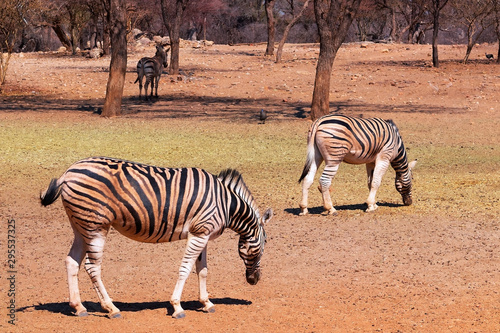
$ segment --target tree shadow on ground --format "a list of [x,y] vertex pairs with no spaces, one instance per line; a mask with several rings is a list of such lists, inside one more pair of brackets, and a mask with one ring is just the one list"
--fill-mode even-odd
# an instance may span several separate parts
[[[138,312],[146,310],[150,310],[165,309],[167,315],[173,314],[174,310],[170,302],[117,302],[113,302],[120,312]],[[66,302],[55,302],[53,303],[43,303],[35,305],[18,308],[16,312],[24,312],[33,309],[37,311],[48,311],[52,313],[61,314],[68,316],[75,316],[73,309]],[[209,300],[215,305],[219,304],[228,305],[238,305],[247,306],[252,304],[252,301],[225,297],[227,298],[215,298]],[[103,311],[99,303],[95,302],[83,302],[83,304],[87,309],[88,314],[92,316],[97,316],[106,317],[108,312]],[[183,309],[187,311],[202,311],[202,304],[197,301],[180,302]]]
[[[310,103],[302,102],[290,102],[281,100],[264,98],[259,99],[249,98],[224,97],[200,95],[194,96],[178,93],[151,99],[149,101],[141,100],[136,96],[125,96],[122,101],[122,117],[133,118],[192,118],[217,119],[233,121],[258,122],[260,110],[265,109],[269,115],[268,122],[305,119],[310,117]],[[61,99],[55,96],[42,96],[26,94],[13,96],[0,96],[0,112],[24,112],[28,111],[41,112],[81,112],[94,113],[97,117],[100,113],[104,100],[100,99],[87,100],[83,99]],[[373,104],[347,100],[331,102],[330,109],[332,113],[365,117],[378,116],[395,112],[400,113],[447,114],[463,113],[467,111],[463,108],[445,108],[441,106],[421,105],[398,105],[390,106]]]

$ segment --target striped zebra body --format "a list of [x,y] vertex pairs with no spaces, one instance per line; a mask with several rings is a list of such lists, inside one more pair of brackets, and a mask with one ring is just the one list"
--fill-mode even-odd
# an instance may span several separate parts
[[381,183],[382,178],[390,164],[396,172],[395,186],[398,191],[402,196],[405,205],[410,205],[412,201],[412,178],[411,169],[416,165],[416,160],[408,164],[406,152],[401,136],[395,124],[390,120],[385,120],[378,118],[358,118],[340,115],[327,115],[320,118],[313,123],[309,131],[306,163],[299,181],[304,180],[302,187],[302,198],[300,203],[301,215],[307,215],[308,191],[314,180],[315,173],[324,160],[325,166],[319,181],[319,189],[322,194],[325,211],[329,214],[335,214],[336,211],[332,204],[330,193],[331,181],[336,174],[341,162],[352,164],[366,164],[368,180],[369,195],[367,201],[367,212],[373,211],[377,208],[376,201],[376,193]]
[[240,234],[239,251],[246,267],[247,282],[255,285],[260,277],[260,262],[266,238],[263,224],[273,215],[270,209],[261,218],[255,202],[238,171],[230,170],[223,171],[218,177],[198,168],[181,168],[177,169],[163,168],[116,159],[97,157],[76,162],[58,179],[53,179],[46,192],[41,195],[41,204],[46,206],[52,203],[60,196],[74,231],[75,239],[66,260],[70,293],[70,304],[79,316],[88,314],[81,303],[78,287],[78,273],[81,262],[85,259],[85,268],[93,283],[103,308],[109,312],[110,317],[120,316],[119,310],[114,306],[103,285],[100,274],[104,242],[111,226],[122,234],[137,241],[152,243],[166,242],[187,239],[187,246],[179,271],[179,277],[171,299],[174,310],[173,317],[180,318],[184,316],[180,301],[184,284],[194,265],[199,276],[201,302],[205,311],[213,312],[213,304],[209,301],[206,289],[206,250],[208,240],[217,238],[227,227]]
[[147,93],[149,84],[151,84],[151,89],[150,94],[153,98],[153,88],[155,91],[155,96],[158,97],[158,86],[159,82],[163,69],[168,66],[167,59],[168,48],[166,52],[161,46],[157,45],[156,48],[156,53],[154,57],[145,57],[140,59],[137,64],[137,71],[138,77],[134,83],[139,82],[139,86],[140,90],[139,99],[143,98],[142,97],[143,77],[146,78],[144,87],[145,95],[145,99],[148,100],[148,93]]

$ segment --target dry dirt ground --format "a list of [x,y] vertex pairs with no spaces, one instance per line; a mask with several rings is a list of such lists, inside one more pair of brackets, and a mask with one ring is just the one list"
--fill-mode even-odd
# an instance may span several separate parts
[[[263,260],[263,279],[254,287],[244,282],[243,266],[236,253],[236,235],[230,231],[209,245],[209,291],[217,312],[209,314],[199,311],[196,276],[188,278],[183,297],[186,319],[171,319],[172,308],[168,302],[174,286],[184,246],[182,242],[154,246],[130,241],[112,231],[106,246],[104,265],[104,281],[115,303],[122,311],[123,319],[111,320],[102,312],[86,275],[81,271],[80,288],[90,317],[74,318],[67,303],[67,285],[63,261],[72,240],[70,228],[59,202],[43,210],[36,201],[36,193],[47,185],[46,181],[26,186],[14,186],[7,181],[2,184],[2,260],[6,257],[7,221],[15,218],[17,235],[16,326],[8,324],[7,265],[2,266],[0,329],[6,331],[154,332],[159,331],[194,332],[496,332],[500,331],[500,236],[497,207],[486,213],[470,214],[434,209],[427,214],[416,206],[407,210],[397,205],[382,205],[375,214],[363,214],[361,201],[341,208],[338,217],[320,216],[317,208],[307,217],[297,216],[298,185],[293,198],[256,195],[259,204],[272,206],[277,214],[267,229],[269,240]],[[468,66],[459,63],[465,47],[445,46],[440,47],[442,66],[437,70],[430,66],[430,46],[369,44],[353,44],[342,47],[335,62],[331,92],[332,109],[356,115],[394,117],[398,124],[433,124],[433,133],[407,132],[407,143],[429,142],[448,135],[466,145],[473,137],[478,143],[491,141],[498,155],[499,66],[484,59],[484,52],[496,54],[496,45],[478,45]],[[272,114],[267,125],[289,122],[307,131],[318,45],[286,45],[283,64],[277,64],[263,56],[265,45],[214,46],[199,49],[185,48],[181,50],[181,76],[162,76],[159,101],[142,102],[137,99],[135,64],[140,57],[152,54],[152,49],[130,52],[124,95],[124,118],[155,119],[233,121],[255,123],[258,109],[264,108]],[[109,58],[94,60],[59,54],[15,54],[11,61],[4,96],[0,96],[0,117],[2,122],[23,119],[28,122],[67,121],[95,123],[102,120],[90,111],[102,105],[108,73]],[[443,122],[442,134],[435,122]],[[447,128],[448,123],[459,127]]]

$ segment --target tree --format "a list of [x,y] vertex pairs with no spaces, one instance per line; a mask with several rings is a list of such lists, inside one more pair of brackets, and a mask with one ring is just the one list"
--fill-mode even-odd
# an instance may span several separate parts
[[182,16],[185,9],[189,0],[161,0],[161,6],[163,22],[167,29],[170,37],[171,49],[171,56],[170,69],[169,73],[175,75],[179,74],[179,62],[180,40],[180,29],[182,21]]
[[90,13],[87,6],[84,2],[84,0],[80,0],[76,1],[72,0],[67,2],[64,6],[67,12],[69,17],[70,31],[70,37],[72,48],[72,55],[76,54],[78,46],[79,48],[81,34],[84,27],[90,19]]
[[490,14],[494,11],[493,0],[452,0],[450,3],[457,15],[456,16],[461,24],[466,27],[467,35],[467,45],[466,54],[463,60],[465,64],[468,60],[471,52],[474,46],[484,31],[495,23]]
[[433,25],[432,48],[432,58],[433,66],[437,68],[439,67],[438,50],[438,44],[439,22],[440,13],[449,1],[447,0],[432,0],[431,5],[431,11],[433,19]]
[[280,40],[276,56],[276,63],[279,63],[281,61],[282,51],[290,30],[302,16],[305,11],[307,8],[310,0],[305,0],[301,9],[298,14],[294,13],[294,0],[289,0],[291,9],[292,18],[291,20],[286,27],[283,33],[282,39]]
[[493,0],[494,15],[495,27],[495,31],[497,38],[498,45],[497,58],[496,62],[500,64],[500,0]]
[[320,50],[317,64],[311,111],[311,118],[314,120],[321,116],[329,113],[329,101],[330,81],[333,64],[335,57],[347,34],[349,28],[360,6],[361,0],[314,0],[314,8],[320,41]]
[[121,104],[127,64],[127,43],[126,34],[127,30],[126,9],[125,0],[107,0],[110,8],[110,27],[111,47],[112,49],[109,76],[107,84],[106,95],[102,115],[106,117],[113,117],[121,114]]
[[267,27],[268,37],[267,46],[266,50],[265,55],[272,56],[274,53],[275,31],[275,22],[273,10],[274,10],[275,0],[265,0],[265,9],[267,20]]
[[2,0],[0,3],[0,92],[2,91],[2,87],[5,82],[9,61],[20,32],[27,23],[27,16],[31,3],[27,0]]

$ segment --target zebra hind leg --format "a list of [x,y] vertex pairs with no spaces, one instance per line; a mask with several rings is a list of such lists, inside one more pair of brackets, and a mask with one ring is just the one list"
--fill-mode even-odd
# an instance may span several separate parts
[[332,165],[326,165],[320,178],[319,181],[320,184],[318,188],[322,194],[324,208],[325,210],[323,214],[328,215],[337,215],[337,212],[333,205],[331,198],[331,184],[332,180],[336,174],[340,164],[334,164]]
[[145,100],[146,100],[150,99],[148,97],[148,89],[150,82],[150,81],[147,76],[146,79],[144,87],[144,92]]
[[308,174],[304,177],[302,185],[302,196],[301,200],[299,204],[300,210],[299,216],[303,216],[308,214],[308,195],[309,189],[313,183],[315,175],[317,171],[318,167],[323,161],[321,154],[317,151],[313,160],[309,168]]
[[207,313],[211,313],[215,312],[215,308],[213,304],[209,299],[209,295],[207,291],[207,286],[206,282],[208,273],[207,264],[207,249],[206,246],[196,261],[196,271],[198,276],[199,284],[199,299],[203,306],[202,310]]
[[90,277],[96,292],[100,301],[101,307],[108,312],[109,318],[121,318],[120,310],[114,305],[105,288],[101,278],[101,267],[105,237],[100,236],[92,239],[87,244],[87,256],[85,266],[86,271]]
[[69,291],[69,304],[76,311],[75,315],[81,317],[88,316],[87,309],[83,305],[81,301],[78,283],[78,275],[81,264],[85,255],[85,243],[83,237],[79,233],[75,231],[75,237],[72,246],[68,255],[65,261],[66,265],[67,274]]

